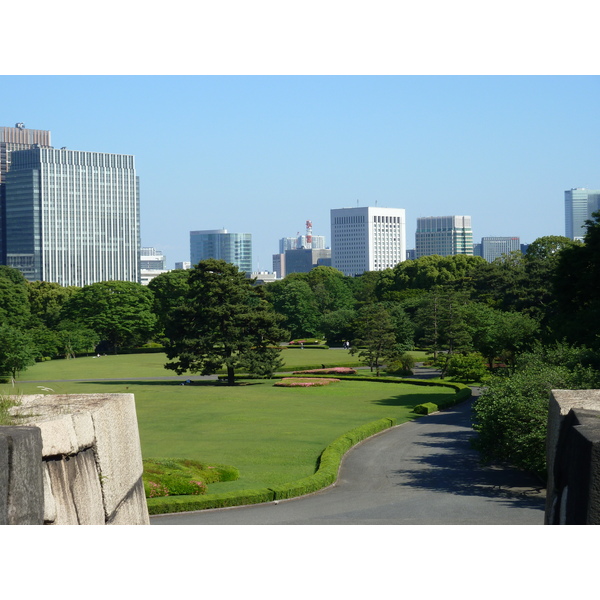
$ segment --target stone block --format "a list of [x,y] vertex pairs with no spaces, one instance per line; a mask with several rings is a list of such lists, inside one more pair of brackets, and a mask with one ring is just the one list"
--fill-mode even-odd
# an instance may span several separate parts
[[140,478],[125,499],[107,521],[107,525],[146,525],[150,524],[146,499],[142,479]]
[[105,402],[92,413],[96,438],[96,454],[99,468],[102,475],[102,487],[106,517],[110,517],[136,484],[142,475],[143,467],[137,420],[133,394],[115,394],[107,397]]
[[51,524],[115,522],[131,524],[136,523],[149,523],[146,500],[140,485],[143,469],[138,427],[133,394],[39,395],[22,396],[21,406],[16,409],[22,421],[40,428],[43,441],[43,453],[47,466],[47,477],[45,481],[46,504],[45,521]]
[[0,427],[0,453],[7,458],[0,460],[7,476],[0,479],[1,486],[0,491],[0,523],[11,525],[34,525],[43,524],[44,503],[42,461],[42,440],[39,428],[28,426]]
[[554,520],[553,516],[558,500],[555,479],[555,460],[560,433],[564,419],[572,409],[600,410],[600,390],[552,390],[550,395],[546,444],[547,472],[547,491],[545,517],[545,523],[548,524]]
[[97,469],[93,449],[88,449],[73,456],[60,459],[51,459],[47,461],[52,498],[56,508],[56,516],[52,523],[57,525],[64,524],[99,525],[105,524],[105,520],[99,474]]

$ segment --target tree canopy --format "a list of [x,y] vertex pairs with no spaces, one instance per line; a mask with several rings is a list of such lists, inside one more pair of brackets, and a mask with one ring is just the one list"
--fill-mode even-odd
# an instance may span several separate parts
[[285,332],[279,326],[280,319],[274,312],[270,304],[264,299],[262,291],[235,266],[222,260],[209,259],[198,263],[189,273],[189,289],[182,304],[174,309],[167,320],[165,332],[168,341],[166,351],[169,362],[164,367],[180,374],[187,372],[210,375],[225,367],[227,371],[227,383],[232,386],[235,382],[235,371],[242,367],[253,373],[259,372],[263,374],[272,372],[278,361],[279,349],[272,347],[285,337]]

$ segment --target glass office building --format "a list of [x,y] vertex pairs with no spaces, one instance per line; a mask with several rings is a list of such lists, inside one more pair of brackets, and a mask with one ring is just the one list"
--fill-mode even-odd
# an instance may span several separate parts
[[587,229],[585,224],[586,220],[590,219],[592,214],[600,209],[600,190],[592,190],[584,188],[574,188],[564,192],[565,196],[565,236],[573,240],[583,240]]
[[117,280],[139,282],[140,233],[139,214],[139,184],[133,156],[48,148],[40,148],[11,152],[11,168],[6,174],[5,204],[6,230],[6,264],[21,270],[27,279],[54,282],[66,286],[82,286],[101,281]]
[[226,229],[190,231],[190,256],[192,265],[196,265],[199,261],[212,258],[223,260],[234,265],[249,276],[252,272],[252,237],[250,233],[230,233]]
[[5,185],[6,175],[10,168],[11,158],[11,153],[15,151],[29,149],[35,147],[50,147],[51,143],[51,132],[46,130],[27,129],[23,123],[18,123],[13,127],[0,127],[0,264],[6,264],[6,241],[5,228],[6,218],[5,211],[6,207],[5,190]]
[[418,218],[415,239],[416,258],[429,255],[449,256],[462,254],[473,255],[473,237],[470,216],[443,216],[441,217],[426,217]]
[[482,257],[488,262],[492,262],[496,259],[514,252],[520,252],[521,250],[520,237],[483,237],[480,246],[480,254],[476,254]]

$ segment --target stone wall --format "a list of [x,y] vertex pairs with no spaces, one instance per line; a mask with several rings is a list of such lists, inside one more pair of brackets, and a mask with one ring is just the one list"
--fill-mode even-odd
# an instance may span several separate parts
[[[20,406],[12,410],[21,427],[0,428],[8,431],[38,429],[41,443],[38,453],[38,468],[31,467],[32,476],[41,477],[43,501],[41,521],[45,524],[150,524],[142,480],[142,457],[133,394],[89,394],[85,395],[31,395],[22,397]],[[0,495],[6,498],[6,523],[29,523],[35,519],[9,517],[15,510],[15,495],[8,492]],[[4,453],[15,464],[16,451],[3,453],[0,435],[0,461]],[[19,438],[19,433],[8,433],[4,436],[8,441]],[[11,470],[7,468],[6,473],[16,473],[28,471],[26,467]],[[0,497],[0,524],[2,519],[3,501]],[[0,490],[5,489],[0,478]],[[7,490],[13,485],[6,481]]]
[[548,477],[545,519],[545,524],[600,524],[600,390],[552,390],[550,398],[547,441],[547,459]]

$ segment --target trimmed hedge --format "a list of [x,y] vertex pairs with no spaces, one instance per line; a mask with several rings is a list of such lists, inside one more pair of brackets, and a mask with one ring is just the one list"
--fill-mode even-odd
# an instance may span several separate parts
[[[366,424],[350,431],[335,440],[325,448],[320,457],[317,470],[313,475],[282,485],[256,490],[246,490],[200,496],[177,496],[150,498],[147,499],[148,509],[151,515],[247,505],[292,498],[312,493],[331,485],[336,481],[341,460],[347,451],[355,445],[369,437],[396,425],[396,418],[384,418]],[[413,412],[420,414],[429,414],[441,408],[448,408],[471,397],[471,390],[468,386],[457,383],[410,379],[361,377],[353,376],[338,376],[339,379],[349,380],[372,381],[386,383],[402,383],[453,388],[456,393],[447,399],[440,400],[436,403],[425,403],[414,407]],[[427,411],[419,413],[417,409]],[[317,374],[310,377],[319,377]]]
[[215,508],[229,507],[262,503],[269,502],[274,500],[274,494],[272,489],[265,489],[236,491],[225,493],[200,496],[173,496],[150,498],[147,499],[148,511],[150,515],[194,511]]
[[429,402],[421,404],[414,407],[413,412],[417,414],[424,415],[430,414],[438,411],[438,405],[434,403]]

